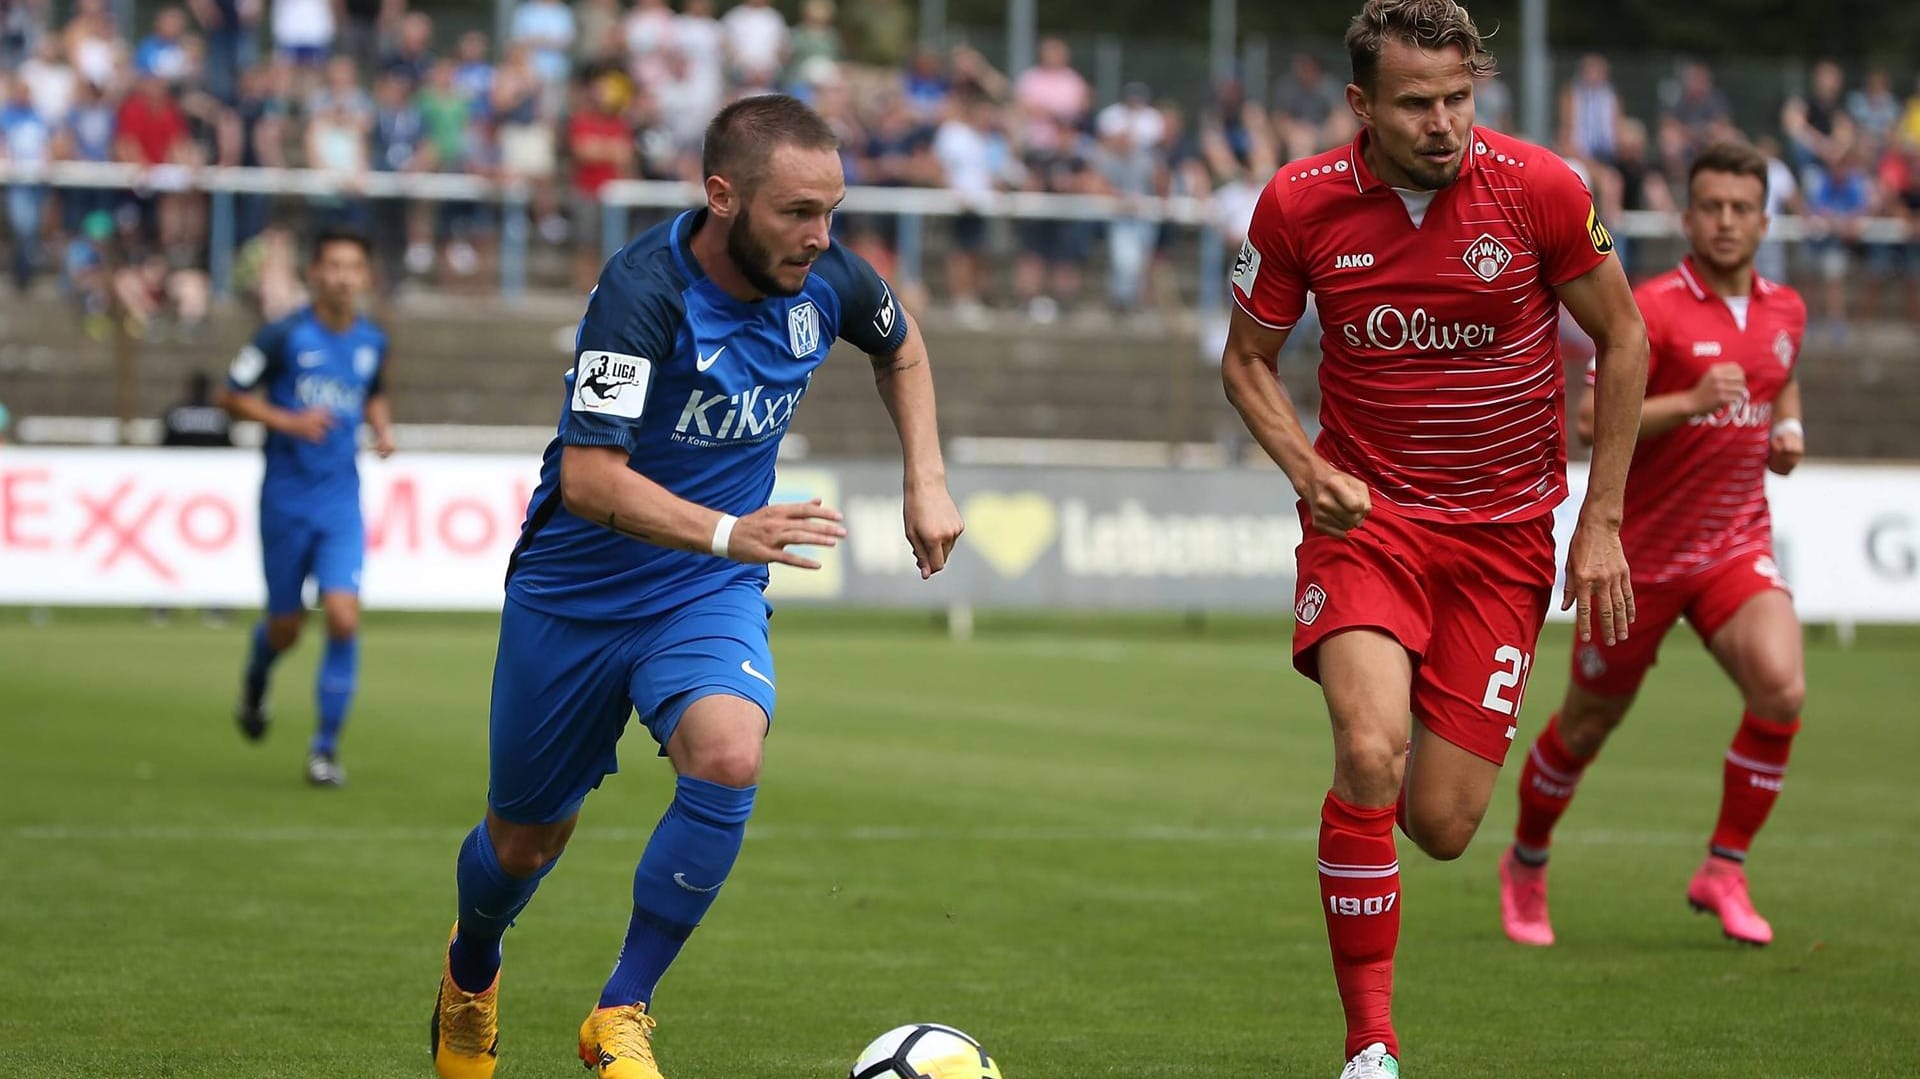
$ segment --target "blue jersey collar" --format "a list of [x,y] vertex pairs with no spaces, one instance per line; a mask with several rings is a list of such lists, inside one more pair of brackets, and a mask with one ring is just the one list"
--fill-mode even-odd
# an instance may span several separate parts
[[742,311],[755,311],[772,297],[765,297],[756,301],[742,300],[723,289],[707,275],[692,251],[691,244],[694,233],[709,217],[708,210],[702,209],[682,211],[672,225],[670,245],[677,265],[695,287],[703,287],[705,291],[725,304]]
[[674,221],[671,231],[671,246],[676,263],[689,280],[698,282],[706,279],[706,274],[691,250],[692,235],[708,214],[705,209],[683,211]]

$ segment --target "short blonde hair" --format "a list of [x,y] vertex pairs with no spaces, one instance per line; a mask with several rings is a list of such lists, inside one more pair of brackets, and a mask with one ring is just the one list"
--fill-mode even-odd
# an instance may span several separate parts
[[1430,52],[1456,45],[1462,50],[1469,73],[1476,79],[1489,77],[1496,73],[1496,59],[1484,48],[1482,37],[1468,12],[1454,0],[1367,0],[1345,33],[1345,44],[1351,61],[1353,82],[1371,93],[1382,51],[1389,40],[1397,40]]

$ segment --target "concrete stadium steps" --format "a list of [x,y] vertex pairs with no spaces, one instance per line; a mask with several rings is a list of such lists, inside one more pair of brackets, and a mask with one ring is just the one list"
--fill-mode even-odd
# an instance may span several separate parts
[[[943,434],[953,436],[1244,442],[1237,420],[1220,392],[1217,367],[1202,360],[1190,324],[1079,319],[1039,328],[1010,315],[986,329],[965,328],[935,312],[922,320],[935,365]],[[577,299],[557,297],[509,309],[480,298],[438,297],[407,301],[389,323],[394,343],[393,391],[399,416],[407,422],[550,425],[561,406],[559,380],[568,363]],[[1920,397],[1920,345],[1911,328],[1888,324],[1858,330],[1843,343],[1815,334],[1800,365],[1811,445],[1820,457],[1920,457],[1920,428],[1911,415]],[[88,340],[71,308],[55,301],[0,303],[0,398],[15,415],[112,415],[115,390],[112,344]],[[816,456],[890,456],[898,447],[863,357],[843,344],[818,371],[794,426]],[[180,398],[188,373],[200,369],[218,377],[256,324],[238,310],[222,312],[194,342],[179,342],[168,335],[138,346],[136,389],[140,415],[155,417]],[[1310,354],[1292,354],[1283,369],[1297,405],[1310,417],[1317,404]]]

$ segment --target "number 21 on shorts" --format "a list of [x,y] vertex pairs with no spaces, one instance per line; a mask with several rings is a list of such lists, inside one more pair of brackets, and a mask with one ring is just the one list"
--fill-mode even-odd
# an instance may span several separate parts
[[1502,645],[1494,653],[1493,660],[1497,666],[1491,674],[1481,703],[1485,708],[1512,718],[1519,713],[1530,672],[1531,654],[1513,645]]

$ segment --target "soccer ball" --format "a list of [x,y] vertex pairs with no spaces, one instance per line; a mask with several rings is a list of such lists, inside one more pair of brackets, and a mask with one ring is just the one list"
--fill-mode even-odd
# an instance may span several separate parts
[[913,1024],[896,1028],[878,1037],[862,1052],[849,1073],[849,1079],[1002,1079],[998,1067],[976,1040],[957,1029],[937,1024]]

